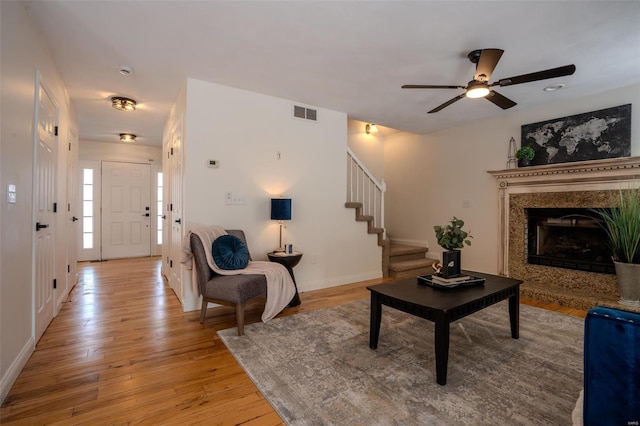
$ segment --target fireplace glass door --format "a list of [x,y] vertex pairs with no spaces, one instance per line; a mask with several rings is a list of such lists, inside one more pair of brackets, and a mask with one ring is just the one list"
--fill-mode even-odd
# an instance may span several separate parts
[[599,225],[596,214],[588,209],[582,208],[530,208],[526,210],[527,220],[527,263],[570,269],[613,274],[615,271],[605,231]]

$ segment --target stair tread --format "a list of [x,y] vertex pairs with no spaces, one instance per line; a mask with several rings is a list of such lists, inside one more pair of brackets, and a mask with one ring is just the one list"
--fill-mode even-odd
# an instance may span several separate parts
[[427,267],[431,267],[435,259],[422,258],[424,259],[417,259],[401,261],[390,261],[389,269],[395,271],[404,271],[412,269],[418,269]]
[[403,244],[391,243],[390,248],[390,256],[396,256],[409,254],[424,253],[428,252],[428,248],[426,247],[406,245]]
[[362,207],[362,203],[360,202],[346,202],[345,205],[346,208],[355,208]]

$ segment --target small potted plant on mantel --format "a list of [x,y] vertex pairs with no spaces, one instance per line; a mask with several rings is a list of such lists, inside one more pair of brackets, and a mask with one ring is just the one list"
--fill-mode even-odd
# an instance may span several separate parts
[[534,149],[528,146],[522,146],[516,153],[516,157],[518,160],[518,167],[524,167],[531,166],[531,161],[535,158],[535,153]]
[[466,245],[471,246],[470,238],[473,238],[470,233],[463,230],[464,221],[459,219],[454,216],[449,222],[449,224],[443,227],[438,225],[434,226],[438,245],[447,250],[443,252],[442,267],[439,273],[443,278],[452,278],[460,275],[460,265],[461,255],[460,250]]
[[608,209],[601,208],[592,210],[601,218],[601,225],[607,234],[615,267],[617,280],[620,291],[620,303],[629,306],[640,307],[640,187],[619,190],[618,195],[611,198],[615,207]]

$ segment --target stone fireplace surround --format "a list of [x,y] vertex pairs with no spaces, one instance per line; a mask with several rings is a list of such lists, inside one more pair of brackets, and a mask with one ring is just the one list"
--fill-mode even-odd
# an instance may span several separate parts
[[611,199],[612,191],[640,185],[640,156],[623,158],[549,165],[494,171],[489,172],[498,181],[499,224],[498,273],[523,280],[520,293],[525,297],[585,310],[601,305],[625,309],[618,303],[619,295],[615,275],[578,271],[526,263],[526,227],[525,208],[536,208],[613,207]]

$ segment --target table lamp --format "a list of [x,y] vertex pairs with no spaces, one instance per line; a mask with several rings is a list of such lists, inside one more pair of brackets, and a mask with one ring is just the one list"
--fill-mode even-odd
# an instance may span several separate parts
[[275,252],[280,252],[284,251],[282,243],[282,229],[284,225],[283,220],[291,220],[291,206],[292,200],[289,198],[271,198],[271,220],[277,220],[279,224],[280,228],[279,237],[279,245]]

